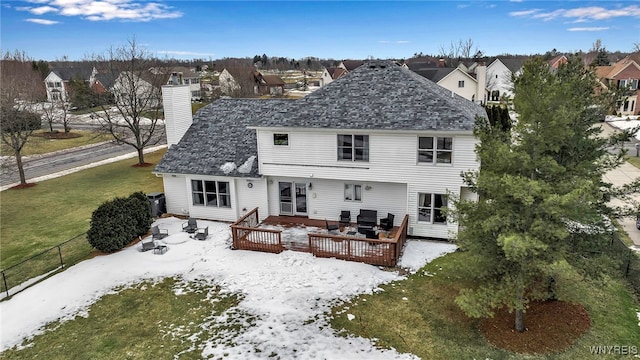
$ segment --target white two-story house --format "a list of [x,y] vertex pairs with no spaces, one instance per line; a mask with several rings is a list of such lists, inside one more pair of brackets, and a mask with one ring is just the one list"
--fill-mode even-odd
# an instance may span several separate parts
[[232,221],[258,206],[261,220],[270,215],[304,216],[313,219],[337,220],[341,210],[347,210],[356,215],[360,209],[377,210],[379,219],[393,212],[397,227],[404,215],[409,214],[409,235],[450,239],[457,231],[457,224],[447,220],[442,211],[450,194],[473,200],[476,196],[462,183],[461,172],[480,168],[474,150],[477,141],[472,132],[476,116],[487,116],[483,108],[392,62],[372,61],[300,100],[266,99],[221,99],[203,108],[191,119],[188,89],[186,85],[163,86],[163,99],[169,150],[153,171],[163,177],[168,212],[206,219]]

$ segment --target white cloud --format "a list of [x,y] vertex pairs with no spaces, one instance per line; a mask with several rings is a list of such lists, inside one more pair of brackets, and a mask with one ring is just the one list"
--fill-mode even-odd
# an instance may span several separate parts
[[530,9],[532,10],[528,10],[511,12],[510,11],[509,15],[515,17],[527,16],[532,15],[540,11],[540,9]]
[[58,9],[50,6],[42,6],[40,7],[32,8],[28,11],[30,12],[37,15],[42,15],[49,12],[57,12]]
[[51,20],[34,18],[28,18],[30,19],[26,19],[25,21],[43,25],[52,25],[60,23],[59,21],[55,21]]
[[622,17],[640,17],[640,6],[636,5],[629,5],[629,6],[612,9],[608,9],[600,6],[593,6],[570,9],[559,9],[547,12],[543,12],[539,9],[511,12],[509,16],[527,16],[536,19],[541,19],[545,21],[561,18],[576,19],[577,22],[600,20]]
[[609,27],[576,27],[567,29],[569,31],[577,32],[578,31],[602,31],[610,29]]
[[111,20],[140,21],[145,22],[159,19],[176,18],[182,17],[184,13],[174,10],[174,8],[157,2],[149,2],[137,0],[32,0],[30,2],[44,5],[37,7],[22,7],[17,10],[26,11],[39,15],[50,12],[55,12],[64,16],[78,16],[90,21],[107,21]]

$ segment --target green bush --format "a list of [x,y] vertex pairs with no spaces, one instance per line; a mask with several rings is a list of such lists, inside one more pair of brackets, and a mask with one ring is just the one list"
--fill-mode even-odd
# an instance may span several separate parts
[[136,236],[146,234],[149,230],[153,221],[150,204],[146,195],[142,192],[135,192],[128,197],[128,204],[130,211],[130,217],[135,221]]
[[147,197],[141,192],[135,192],[127,198],[116,198],[106,202],[101,205],[93,212],[89,230],[87,236],[89,243],[98,250],[109,253],[117,251],[123,248],[137,237],[146,233],[150,228],[152,221],[151,212]]

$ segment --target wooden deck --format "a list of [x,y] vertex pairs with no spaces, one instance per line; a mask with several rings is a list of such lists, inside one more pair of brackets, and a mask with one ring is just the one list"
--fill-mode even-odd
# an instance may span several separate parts
[[[348,227],[340,226],[338,232],[328,233],[324,220],[316,220],[298,216],[269,216],[262,223],[258,222],[257,207],[231,225],[233,238],[233,249],[241,249],[277,253],[286,250],[309,252],[319,257],[332,257],[346,260],[363,262],[376,265],[389,266],[395,266],[405,243],[407,233],[408,215],[405,216],[400,226],[394,227],[389,231],[380,231],[378,239],[365,238],[358,234],[348,235],[348,231],[355,232],[358,224],[352,223]],[[297,239],[287,235],[291,230],[297,230]],[[298,236],[301,232],[307,236],[303,239]],[[337,224],[337,221],[329,221],[330,224]],[[305,228],[309,228],[307,233]]]

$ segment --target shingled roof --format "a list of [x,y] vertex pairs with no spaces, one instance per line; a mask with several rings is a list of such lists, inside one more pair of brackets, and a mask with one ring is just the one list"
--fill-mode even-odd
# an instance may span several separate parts
[[473,128],[476,115],[487,116],[482,107],[461,97],[410,71],[387,61],[372,61],[300,100],[241,99],[225,99],[219,100],[201,109],[194,118],[194,123],[179,143],[171,147],[156,168],[156,172],[169,173],[258,177],[256,164],[249,171],[229,170],[234,167],[224,165],[232,162],[238,167],[257,155],[256,128],[284,128],[288,127],[348,129],[461,131],[470,132]]
[[288,107],[294,100],[272,99],[220,99],[211,104],[200,109],[193,118],[193,123],[178,144],[172,145],[156,167],[154,172],[165,173],[250,177],[257,177],[257,164],[254,160],[250,169],[237,169],[249,161],[251,156],[257,156],[257,146],[256,131],[247,127],[254,126],[263,118],[270,118],[279,113],[278,109]]

